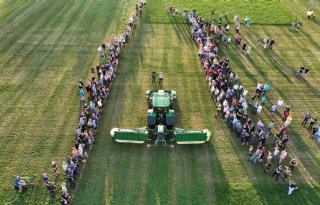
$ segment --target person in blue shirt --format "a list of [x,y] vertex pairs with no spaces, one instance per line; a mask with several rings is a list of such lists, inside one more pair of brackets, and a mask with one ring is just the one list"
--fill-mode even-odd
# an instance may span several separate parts
[[264,96],[261,101],[262,106],[264,106],[267,101],[267,98]]
[[302,123],[303,126],[306,126],[306,124],[310,118],[311,117],[308,111],[305,115],[304,119]]
[[81,88],[79,92],[80,96],[80,97],[84,96],[84,92],[82,88]]
[[266,94],[270,88],[269,84],[267,82],[263,87],[263,95],[267,95]]
[[24,180],[22,180],[20,176],[16,176],[14,179],[14,188],[15,190],[19,190],[19,192],[21,192],[23,188],[24,185],[25,187],[26,183]]
[[46,182],[46,185],[49,181],[49,179],[46,173],[43,174],[43,180],[45,184]]
[[237,118],[234,118],[232,123],[233,125],[233,130],[236,130],[236,123],[238,122]]

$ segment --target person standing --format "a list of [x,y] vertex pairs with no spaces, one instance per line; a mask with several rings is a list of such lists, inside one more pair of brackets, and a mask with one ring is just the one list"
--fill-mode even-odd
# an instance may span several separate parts
[[152,84],[155,83],[156,75],[156,73],[153,69],[151,73],[152,79]]
[[250,160],[253,164],[257,164],[256,163],[260,157],[262,153],[261,149],[257,148],[256,152],[254,153],[250,159]]
[[164,76],[162,72],[160,72],[159,77],[159,85],[162,85]]
[[211,9],[211,20],[215,19],[214,18],[214,9]]
[[271,152],[269,151],[268,150],[267,162],[271,162],[273,156]]
[[272,120],[269,124],[267,128],[267,133],[270,133],[271,131],[274,127],[274,120]]
[[267,100],[266,96],[264,96],[261,101],[262,106],[264,106],[266,104]]
[[49,179],[46,173],[44,173],[43,176],[43,180],[46,185],[49,181]]
[[58,177],[60,173],[58,170],[58,167],[56,162],[54,161],[52,161],[52,169],[56,177]]
[[287,152],[285,148],[283,151],[281,151],[280,157],[279,164],[281,164],[283,160],[284,160],[287,155]]
[[278,110],[282,107],[283,103],[283,100],[280,98],[277,102],[277,103],[276,111],[280,111]]
[[283,121],[286,121],[288,117],[290,114],[290,110],[289,106],[286,106],[286,107],[283,114]]
[[277,105],[275,104],[274,103],[270,109],[270,116],[274,116],[273,115],[277,110]]
[[282,178],[281,178],[284,183],[286,179],[291,176],[291,169],[289,167],[285,166],[284,174]]
[[317,117],[312,117],[308,127],[308,129],[312,129],[313,125],[317,122]]
[[255,105],[251,113],[256,115],[258,107],[260,106],[260,102],[258,100],[255,104]]
[[294,159],[292,159],[289,166],[289,167],[292,172],[297,164],[297,161]]
[[265,96],[269,90],[270,88],[270,86],[267,82],[263,87],[263,93],[261,93]]
[[309,120],[311,116],[310,115],[308,111],[305,115],[304,119],[302,123],[303,126],[306,126],[307,121]]
[[62,167],[63,171],[67,174],[68,170],[68,164],[65,162],[63,162]]
[[275,177],[276,182],[277,181],[279,177],[282,172],[282,170],[283,170],[281,165],[279,165],[276,169],[272,175],[273,179]]
[[267,174],[268,174],[269,170],[271,166],[272,165],[270,161],[266,161],[268,162],[264,165],[264,173]]
[[259,115],[261,112],[263,108],[261,104],[259,104],[256,110],[256,115]]
[[279,147],[277,145],[274,150],[273,157],[272,155],[272,160],[275,161],[280,151]]

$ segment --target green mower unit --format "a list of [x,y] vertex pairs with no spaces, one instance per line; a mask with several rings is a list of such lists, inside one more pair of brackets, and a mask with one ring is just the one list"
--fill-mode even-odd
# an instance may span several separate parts
[[210,140],[211,134],[209,130],[205,129],[196,131],[186,130],[174,127],[174,102],[176,98],[176,92],[173,90],[170,91],[166,90],[162,90],[150,91],[146,91],[148,107],[147,123],[147,127],[140,128],[136,129],[129,129],[113,128],[110,133],[116,142],[123,143],[135,143],[142,144],[146,141],[150,140],[154,140],[154,146],[158,146],[160,144],[166,146],[168,141],[173,141],[179,144],[201,144],[206,142]]

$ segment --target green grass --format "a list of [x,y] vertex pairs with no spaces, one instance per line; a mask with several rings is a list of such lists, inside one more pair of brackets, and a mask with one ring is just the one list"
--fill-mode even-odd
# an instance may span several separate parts
[[296,18],[296,14],[290,12],[290,8],[287,8],[283,2],[274,0],[268,1],[254,1],[250,0],[246,1],[235,1],[221,0],[223,1],[203,0],[197,1],[191,0],[179,0],[175,1],[162,1],[161,3],[157,0],[159,7],[153,9],[151,17],[153,23],[171,23],[170,16],[165,16],[161,14],[165,11],[166,5],[169,7],[177,8],[182,11],[186,9],[189,11],[196,9],[199,16],[202,16],[206,19],[210,19],[210,12],[212,8],[214,9],[216,22],[219,18],[220,14],[224,16],[227,15],[228,19],[233,22],[234,15],[240,15],[241,24],[243,22],[245,17],[249,17],[253,24],[261,24],[265,25],[272,24],[290,24]]
[[[78,188],[75,193],[74,204],[289,204],[317,204],[320,198],[319,187],[319,146],[307,137],[308,132],[299,125],[306,110],[319,113],[319,97],[315,92],[320,89],[319,78],[319,20],[309,21],[304,18],[309,5],[302,2],[258,1],[153,1],[149,0],[143,17],[139,22],[138,29],[121,56],[120,67],[100,123],[96,143],[91,151]],[[50,164],[53,159],[60,164],[70,154],[79,111],[77,81],[88,76],[89,66],[96,63],[96,58],[98,43],[119,33],[134,8],[134,1],[16,1],[12,3],[0,0],[0,101],[2,105],[0,123],[3,136],[0,140],[0,204],[58,204],[58,197],[50,198],[41,182],[39,190],[16,194],[12,189],[13,175],[32,176],[36,174],[40,180],[42,172],[50,172]],[[252,93],[257,81],[270,82],[272,87],[267,108],[280,97],[292,107],[294,119],[290,126],[291,140],[289,144],[289,157],[298,159],[298,168],[293,172],[299,188],[291,197],[287,196],[287,183],[274,182],[270,176],[265,176],[261,165],[253,166],[249,162],[246,148],[240,146],[239,140],[227,128],[222,120],[214,117],[215,107],[212,102],[197,55],[197,49],[190,36],[190,32],[182,18],[173,17],[165,12],[165,4],[180,8],[194,8],[207,18],[213,5],[217,15],[227,12],[231,22],[236,12],[242,19],[248,15],[256,25],[252,25],[250,29],[243,29],[243,39],[253,47],[251,56],[242,55],[234,46],[219,49],[230,58],[232,69],[239,74],[241,81]],[[148,149],[143,145],[118,144],[111,139],[109,133],[112,127],[132,128],[146,126],[146,90],[159,88],[151,85],[151,69],[164,73],[164,88],[177,90],[176,126],[187,129],[197,129],[208,128],[212,133],[212,138],[208,144],[194,146],[186,145],[177,146],[172,150],[162,147]],[[276,39],[275,52],[265,51],[255,45],[256,38],[265,36]],[[295,78],[294,73],[302,62],[311,67],[310,75],[303,81]],[[304,24],[298,33],[289,32],[287,24],[296,18]],[[260,116],[267,124],[269,120],[266,111]],[[280,117],[276,115],[275,120],[280,123]]]
[[[80,78],[85,79],[88,75],[88,69],[97,57],[96,49],[101,41],[105,39],[106,34],[113,35],[123,28],[134,7],[134,2],[118,1],[8,1],[0,3],[0,90],[2,107],[0,111],[0,130],[2,134],[0,141],[1,147],[0,152],[1,156],[0,163],[0,204],[10,203],[23,204],[31,204],[58,203],[58,197],[52,199],[45,191],[45,187],[41,180],[42,173],[47,172],[52,180],[54,180],[50,169],[52,160],[57,161],[60,169],[61,164],[71,152],[74,136],[74,130],[78,119],[79,109],[79,101],[77,83]],[[13,189],[13,175],[27,176],[39,179],[39,189],[22,194],[17,194]],[[59,186],[62,179],[56,179]],[[115,14],[119,18],[114,18]]]

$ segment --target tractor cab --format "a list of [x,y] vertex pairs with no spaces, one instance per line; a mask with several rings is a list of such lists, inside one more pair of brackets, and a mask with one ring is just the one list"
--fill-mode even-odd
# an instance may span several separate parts
[[150,129],[154,129],[157,125],[161,124],[166,126],[170,131],[173,127],[174,121],[174,112],[173,108],[174,104],[174,100],[176,97],[176,92],[172,90],[170,91],[161,90],[155,91],[150,91],[150,90],[146,92],[147,96],[148,108],[149,106],[148,114],[148,118],[147,122]]

